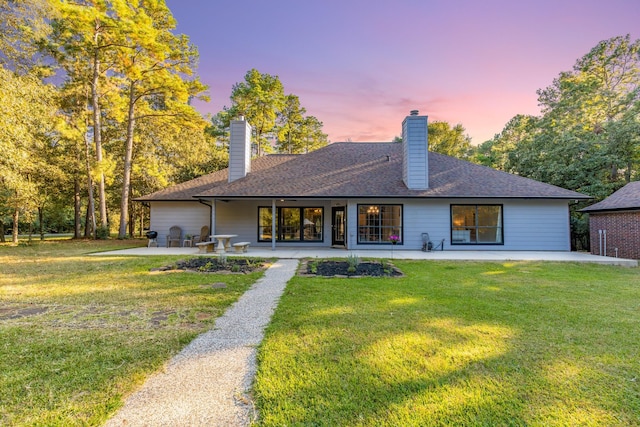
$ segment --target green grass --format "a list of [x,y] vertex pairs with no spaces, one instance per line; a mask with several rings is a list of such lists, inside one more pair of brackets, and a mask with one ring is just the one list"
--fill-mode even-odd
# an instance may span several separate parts
[[[88,255],[99,251],[141,245],[140,241],[47,241],[18,246],[0,245],[0,425],[72,426],[77,425],[100,425],[123,403],[123,397],[137,388],[149,374],[157,370],[198,334],[212,327],[216,318],[244,292],[262,274],[236,275],[202,274],[178,272],[166,273],[151,273],[150,268],[169,264],[181,258],[174,256],[134,257]],[[227,288],[219,289],[206,286],[218,282],[226,282]]]
[[260,416],[258,424],[268,426],[437,426],[454,425],[517,426],[640,426],[640,270],[589,264],[394,261],[406,275],[402,278],[350,279],[294,278],[285,291],[259,352],[259,367],[254,392]]

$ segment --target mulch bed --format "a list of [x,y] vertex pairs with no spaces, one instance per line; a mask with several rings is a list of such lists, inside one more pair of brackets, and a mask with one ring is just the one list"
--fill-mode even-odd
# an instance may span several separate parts
[[398,277],[403,276],[402,272],[389,262],[370,261],[366,261],[358,263],[354,271],[349,271],[349,263],[346,261],[320,260],[306,260],[301,267],[301,273],[305,275],[311,275],[327,277]]
[[268,264],[264,260],[260,259],[231,258],[211,257],[198,257],[186,260],[178,261],[176,264],[152,269],[152,271],[167,271],[178,270],[205,273],[242,273],[246,274],[251,272],[264,270]]

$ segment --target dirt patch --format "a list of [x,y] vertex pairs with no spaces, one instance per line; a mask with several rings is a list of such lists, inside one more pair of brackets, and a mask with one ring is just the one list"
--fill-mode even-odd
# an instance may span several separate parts
[[350,263],[346,261],[324,260],[306,260],[301,264],[300,273],[304,275],[312,275],[326,277],[402,277],[404,274],[391,263],[387,261],[365,261],[356,263]]
[[42,306],[28,305],[27,306],[7,307],[0,309],[0,320],[5,319],[18,319],[26,317],[33,316],[45,313],[50,309],[46,306]]

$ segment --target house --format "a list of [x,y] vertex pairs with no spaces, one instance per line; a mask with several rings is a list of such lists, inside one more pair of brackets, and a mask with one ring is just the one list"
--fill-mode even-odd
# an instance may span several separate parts
[[400,236],[396,249],[418,250],[422,248],[422,233],[428,233],[432,242],[444,241],[444,250],[531,250],[570,251],[569,203],[590,198],[582,194],[428,151],[427,118],[414,110],[404,120],[402,126],[402,143],[335,143],[304,155],[277,154],[250,159],[251,126],[243,119],[231,121],[229,168],[136,199],[149,205],[151,218],[150,228],[159,233],[159,245],[172,225],[179,225],[186,233],[197,234],[202,225],[210,225],[213,234],[235,234],[237,240],[251,242],[251,246],[278,247],[336,247],[350,249],[378,249],[391,246],[390,235]]
[[600,202],[580,210],[589,214],[589,223],[591,254],[598,255],[614,256],[631,259],[640,259],[640,180],[629,183]]

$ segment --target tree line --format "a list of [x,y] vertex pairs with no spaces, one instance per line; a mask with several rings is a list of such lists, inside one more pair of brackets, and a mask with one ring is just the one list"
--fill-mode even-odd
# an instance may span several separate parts
[[53,0],[0,0],[0,153],[0,240],[4,241],[7,224],[12,230],[12,242],[17,243],[19,230],[30,234],[71,228],[75,238],[105,238],[116,229],[119,238],[140,234],[145,226],[145,207],[131,201],[138,196],[226,167],[228,160],[226,142],[229,120],[242,114],[254,125],[254,142],[258,156],[269,151],[296,153],[312,150],[329,142],[319,120],[307,114],[296,95],[286,95],[278,77],[249,70],[243,82],[232,86],[231,106],[212,118],[202,117],[191,104],[194,99],[208,100],[207,88],[197,75],[198,50],[185,35],[175,33],[176,23],[164,0],[80,0],[72,2]]

